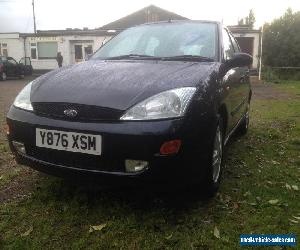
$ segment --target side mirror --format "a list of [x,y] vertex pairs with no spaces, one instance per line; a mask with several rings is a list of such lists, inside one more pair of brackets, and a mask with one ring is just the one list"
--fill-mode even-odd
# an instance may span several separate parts
[[226,61],[225,64],[226,68],[229,69],[237,67],[243,67],[250,66],[253,62],[253,57],[250,55],[246,53],[235,53],[232,58]]

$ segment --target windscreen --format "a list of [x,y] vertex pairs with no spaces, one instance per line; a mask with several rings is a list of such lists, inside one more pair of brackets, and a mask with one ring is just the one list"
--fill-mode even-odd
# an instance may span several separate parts
[[109,58],[132,54],[159,57],[169,57],[189,55],[207,57],[212,59],[216,59],[216,39],[217,29],[216,24],[207,22],[179,23],[165,23],[149,25],[144,25],[131,28],[124,31],[118,35],[106,44],[95,53],[92,59],[107,59]]

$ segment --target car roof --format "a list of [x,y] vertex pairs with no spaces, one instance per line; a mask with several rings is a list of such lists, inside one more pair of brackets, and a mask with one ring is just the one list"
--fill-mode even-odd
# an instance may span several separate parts
[[150,25],[155,25],[164,24],[168,25],[169,24],[186,23],[211,23],[219,25],[222,25],[221,22],[217,21],[205,20],[167,20],[169,21],[165,21],[151,22],[142,24],[134,26],[133,27],[145,26]]

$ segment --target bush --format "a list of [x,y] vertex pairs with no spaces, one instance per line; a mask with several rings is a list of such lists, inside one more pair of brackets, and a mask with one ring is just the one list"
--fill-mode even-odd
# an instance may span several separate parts
[[300,68],[280,68],[264,67],[262,71],[262,78],[267,82],[272,82],[277,83],[281,80],[295,80],[299,81],[300,79]]

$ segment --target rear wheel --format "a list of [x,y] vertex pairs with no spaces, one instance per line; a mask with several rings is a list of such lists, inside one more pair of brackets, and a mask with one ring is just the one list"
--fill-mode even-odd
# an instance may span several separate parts
[[1,81],[5,81],[7,78],[7,76],[5,72],[1,72],[3,73],[0,73],[0,79]]
[[238,130],[237,130],[240,135],[244,135],[248,132],[250,117],[249,115],[250,111],[250,102],[248,102],[245,115],[244,116],[238,128]]

